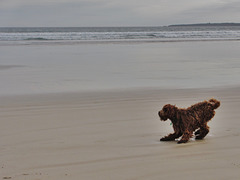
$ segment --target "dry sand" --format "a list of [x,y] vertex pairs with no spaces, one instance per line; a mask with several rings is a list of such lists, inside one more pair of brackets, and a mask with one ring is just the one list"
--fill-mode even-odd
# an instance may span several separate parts
[[[148,89],[123,91],[55,94],[1,97],[0,110],[0,179],[35,180],[103,180],[148,179],[165,180],[175,179],[234,180],[240,179],[240,143],[239,139],[240,131],[240,88],[223,88],[219,89],[177,90],[154,90]],[[185,107],[212,97],[219,99],[222,104],[216,111],[216,115],[210,123],[210,132],[204,140],[198,141],[191,139],[189,143],[179,145],[175,142],[160,142],[159,138],[173,131],[169,121],[161,122],[157,115],[158,110],[166,103],[171,103],[181,107]]]

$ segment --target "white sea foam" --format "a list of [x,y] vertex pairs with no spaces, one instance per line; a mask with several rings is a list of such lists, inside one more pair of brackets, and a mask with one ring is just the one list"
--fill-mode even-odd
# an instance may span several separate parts
[[197,40],[206,39],[236,39],[240,38],[240,27],[218,27],[214,28],[210,27],[195,28],[183,27],[179,28],[165,27],[131,27],[118,27],[120,28],[114,27],[116,28],[0,28],[0,41],[14,41],[39,40],[37,41],[46,40],[103,40],[140,40],[151,39],[155,40],[174,39],[174,40],[183,39],[187,40],[190,39],[199,39]]

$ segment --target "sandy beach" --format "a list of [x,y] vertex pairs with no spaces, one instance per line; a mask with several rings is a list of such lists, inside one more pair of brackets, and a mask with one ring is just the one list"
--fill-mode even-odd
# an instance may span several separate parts
[[[240,101],[240,87],[227,88],[191,89],[171,89],[167,90],[151,89],[138,89],[76,93],[60,93],[40,95],[25,95],[1,97],[0,110],[0,179],[33,180],[48,180],[84,179],[94,180],[119,179],[140,180],[178,179],[235,180],[240,178],[240,148],[239,137],[240,117],[239,113]],[[181,108],[212,97],[221,100],[221,105],[216,111],[216,115],[209,124],[210,132],[204,140],[198,141],[191,139],[188,143],[179,145],[175,142],[160,142],[159,138],[173,131],[169,121],[161,122],[157,115],[158,110],[166,103],[175,104]]]
[[[240,157],[239,128],[240,86],[239,82],[240,66],[239,60],[240,54],[240,45],[239,40],[231,41],[189,41],[167,42],[131,42],[126,41],[112,42],[93,42],[89,43],[70,41],[32,41],[18,41],[0,42],[0,148],[0,179],[27,180],[173,180],[203,180],[240,180]],[[158,116],[158,111],[167,103],[174,104],[180,107],[187,107],[200,101],[206,100],[213,97],[221,101],[221,105],[216,111],[216,115],[209,124],[210,132],[204,140],[198,141],[191,139],[188,143],[179,145],[175,142],[160,142],[159,139],[173,131],[169,121],[161,122]]]

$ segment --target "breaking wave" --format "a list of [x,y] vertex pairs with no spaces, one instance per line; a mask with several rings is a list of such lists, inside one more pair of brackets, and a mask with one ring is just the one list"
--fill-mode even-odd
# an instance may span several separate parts
[[185,40],[192,39],[196,39],[200,40],[209,39],[240,39],[240,28],[224,28],[218,27],[213,29],[208,27],[202,28],[188,28],[180,27],[182,28],[162,27],[118,27],[111,28],[107,28],[45,28],[0,28],[0,41],[40,41],[63,40],[125,40],[147,40],[145,39],[157,40],[172,39],[170,40],[185,39]]

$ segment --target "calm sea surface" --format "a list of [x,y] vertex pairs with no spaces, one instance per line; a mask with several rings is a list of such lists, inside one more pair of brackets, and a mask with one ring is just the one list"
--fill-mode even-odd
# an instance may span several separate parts
[[215,87],[236,86],[240,85],[240,27],[133,27],[129,28],[125,27],[118,27],[116,28],[0,28],[0,95],[26,94],[45,93],[94,91],[114,89],[147,88],[208,88]]

